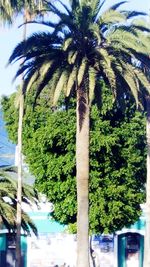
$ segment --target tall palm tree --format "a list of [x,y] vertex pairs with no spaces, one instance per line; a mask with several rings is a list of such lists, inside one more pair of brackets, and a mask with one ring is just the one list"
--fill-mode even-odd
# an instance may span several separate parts
[[[43,0],[11,0],[7,1],[1,1],[0,6],[0,15],[2,18],[4,23],[5,21],[12,23],[14,17],[21,13],[23,14],[23,25],[24,23],[23,32],[23,40],[27,39],[26,38],[26,24],[30,19],[31,21],[32,16],[39,15],[41,10],[43,6]],[[21,93],[19,97],[19,111],[18,132],[18,180],[17,197],[18,201],[17,202],[17,207],[16,220],[17,224],[16,243],[16,267],[21,267],[21,240],[22,210],[21,206],[22,198],[22,145],[22,125],[23,121],[24,101],[24,95]],[[23,80],[22,78],[22,82],[23,84]]]
[[[16,225],[15,225],[17,229],[16,240],[16,250],[18,253],[17,252],[15,253],[19,256],[18,257],[16,257],[20,259],[19,262],[21,262],[21,219],[22,212],[21,208],[22,194],[22,169],[22,154],[21,156],[22,133],[20,134],[22,127],[22,119],[20,119],[18,125],[19,125],[18,130],[19,134],[18,135],[19,144],[18,167],[18,179],[17,198],[18,200],[16,204],[17,204],[15,212],[16,216]],[[0,6],[0,18],[3,23],[8,23],[12,24],[15,16],[19,11],[18,5],[18,1],[8,0],[10,1],[1,1]],[[23,97],[21,98],[20,96],[20,101],[19,118],[21,118],[21,114],[23,114]],[[19,245],[18,242],[18,238],[19,240]]]
[[[133,11],[122,11],[118,10],[124,1],[114,5],[102,13],[102,5],[100,0],[73,0],[66,4],[60,0],[48,4],[50,12],[57,16],[58,20],[54,22],[50,21],[46,21],[41,23],[49,27],[50,31],[34,34],[25,41],[20,43],[14,50],[9,60],[10,63],[19,60],[24,59],[24,63],[16,73],[16,77],[24,73],[24,78],[23,93],[27,93],[35,82],[37,87],[35,100],[47,84],[53,98],[53,106],[56,105],[61,94],[68,98],[76,94],[76,168],[77,192],[77,267],[89,266],[89,223],[88,219],[89,209],[88,187],[89,183],[89,123],[90,109],[93,99],[97,100],[101,93],[100,81],[104,80],[109,87],[115,99],[124,100],[126,94],[132,94],[138,106],[142,104],[141,98],[146,89],[149,94],[149,83],[142,70],[138,65],[138,60],[144,60],[147,58],[148,44],[143,32],[149,32],[149,29],[140,24],[135,18],[139,15],[145,15],[144,13]],[[132,23],[130,19],[135,19]]]
[[[22,183],[23,179],[22,174],[22,131],[23,123],[24,103],[24,95],[21,90],[20,94],[19,95],[19,111],[18,132],[18,178],[17,199],[18,199],[17,206],[16,221],[17,225],[16,240],[16,267],[21,267],[21,235],[22,215],[22,187]],[[23,13],[23,25],[24,23],[23,30],[23,41],[27,40],[26,39],[27,29],[27,25],[26,23],[32,20],[32,17],[38,15],[41,10],[43,6],[43,0],[37,0],[39,1],[31,0],[23,0],[19,1],[18,0],[15,10],[15,12],[19,13]],[[22,79],[21,86],[22,87],[24,79],[22,75]],[[22,60],[21,65],[23,65],[23,61]]]

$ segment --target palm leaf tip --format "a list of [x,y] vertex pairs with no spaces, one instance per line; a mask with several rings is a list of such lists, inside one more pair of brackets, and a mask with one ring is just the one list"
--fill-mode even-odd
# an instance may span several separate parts
[[128,11],[127,15],[127,19],[128,19],[139,16],[146,16],[147,14],[148,13],[137,11]]
[[122,1],[120,2],[115,4],[111,6],[111,9],[116,10],[121,6],[124,4],[125,4],[129,1]]

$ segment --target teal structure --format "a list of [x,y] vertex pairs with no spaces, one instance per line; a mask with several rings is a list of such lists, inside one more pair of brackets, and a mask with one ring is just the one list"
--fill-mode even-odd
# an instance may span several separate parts
[[130,266],[135,267],[133,266],[139,267],[143,267],[144,246],[144,238],[145,222],[145,218],[144,213],[137,222],[127,229],[128,228],[126,228],[121,231],[117,233],[117,248],[116,252],[117,256],[117,267],[126,267]]
[[[142,267],[143,265],[143,255],[144,249],[143,251],[144,245],[144,236],[137,233],[131,233],[130,232],[123,234],[119,235],[118,240],[118,267],[127,267],[128,265],[127,260],[128,262],[128,258],[132,256],[129,255],[137,254],[136,259],[137,257],[137,263],[136,267]],[[136,245],[134,242],[131,244],[131,248],[128,244],[127,246],[127,242],[129,238],[130,238],[136,242]]]
[[35,224],[38,230],[38,233],[56,233],[63,232],[65,228],[64,225],[62,225],[55,221],[51,218],[48,212],[44,212],[39,210],[39,211],[28,212],[28,214]]
[[[114,245],[116,261],[114,264],[114,267],[143,267],[144,242],[145,217],[141,217],[136,223],[129,228],[125,228],[117,232],[115,236],[115,240]],[[9,234],[5,229],[0,229],[0,267],[15,267],[15,238],[13,234]],[[29,214],[32,219],[37,227],[39,235],[46,236],[50,234],[63,233],[65,229],[65,227],[56,222],[50,218],[48,212],[37,211],[29,212]],[[22,267],[26,267],[30,265],[28,265],[28,250],[27,243],[28,237],[23,234],[21,238],[22,256]],[[132,264],[132,259],[130,263],[130,260],[131,257],[136,260],[136,265]]]
[[[7,229],[1,229],[0,232],[0,267],[15,267],[15,246],[16,248],[15,241],[15,235],[12,233],[8,233]],[[36,226],[39,234],[46,235],[50,233],[54,233],[63,232],[64,230],[64,226],[54,221],[49,217],[47,212],[38,211],[36,212],[29,212],[29,214]],[[27,260],[28,255],[27,250],[27,238],[29,238],[25,235],[22,235],[21,238],[22,261],[21,267],[27,267],[27,263],[28,259]]]
[[[5,231],[1,231],[0,234],[0,266],[9,267],[15,267],[15,237],[13,233],[9,233]],[[27,265],[27,247],[26,236],[22,234],[21,239],[22,259],[22,267],[26,267]]]

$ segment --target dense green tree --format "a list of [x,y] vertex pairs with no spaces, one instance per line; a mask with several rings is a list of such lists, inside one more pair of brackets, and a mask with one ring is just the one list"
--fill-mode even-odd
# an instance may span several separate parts
[[131,24],[131,20],[138,15],[145,15],[141,12],[121,11],[118,9],[125,1],[116,4],[102,13],[101,9],[103,5],[99,0],[94,0],[85,1],[74,0],[67,4],[58,0],[59,6],[54,3],[48,3],[49,9],[58,19],[56,22],[44,22],[42,23],[50,28],[49,32],[34,34],[25,41],[20,43],[14,50],[10,58],[10,63],[24,58],[24,63],[19,69],[16,76],[24,73],[25,82],[22,91],[26,92],[34,82],[38,82],[36,98],[47,84],[50,80],[50,89],[53,96],[53,105],[55,106],[62,91],[66,97],[72,95],[73,90],[76,94],[76,101],[77,105],[76,112],[76,170],[77,192],[77,201],[78,205],[77,212],[77,267],[84,266],[89,267],[89,226],[89,189],[89,126],[90,108],[94,95],[98,96],[97,83],[100,80],[104,80],[110,87],[114,98],[124,99],[124,93],[127,94],[131,91],[138,105],[148,87],[149,89],[149,84],[141,68],[138,67],[137,60],[141,60],[145,61],[149,56],[149,48],[147,38],[143,33],[150,30],[135,20]]
[[[95,105],[92,107],[90,125],[91,125],[90,138],[90,182],[89,191],[90,213],[90,231],[93,233],[113,232],[131,224],[136,221],[141,213],[140,204],[144,202],[145,196],[145,181],[146,173],[145,162],[146,158],[145,139],[145,132],[144,128],[145,122],[144,115],[135,111],[135,106],[126,101],[127,107],[124,112],[118,107],[112,103],[112,98],[104,96],[103,99],[104,104],[100,112]],[[52,214],[53,218],[61,223],[69,225],[69,229],[75,229],[77,206],[76,198],[75,163],[75,115],[74,104],[70,105],[70,109],[66,111],[59,108],[56,112],[52,112],[47,103],[47,98],[42,97],[39,101],[34,113],[31,107],[26,109],[24,120],[23,143],[23,150],[25,155],[26,161],[29,165],[30,171],[36,176],[36,186],[38,190],[46,194],[49,200],[54,204],[55,208]],[[10,99],[4,98],[2,102],[6,124],[10,138],[16,143],[17,114],[13,105],[15,96],[13,94]]]

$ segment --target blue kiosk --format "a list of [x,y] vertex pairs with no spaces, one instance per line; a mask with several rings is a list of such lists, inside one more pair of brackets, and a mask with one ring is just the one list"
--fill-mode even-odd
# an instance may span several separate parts
[[116,256],[117,260],[116,267],[143,267],[144,246],[145,223],[145,218],[144,213],[135,224],[131,225],[131,227],[122,229],[122,230],[117,232],[116,239]]

